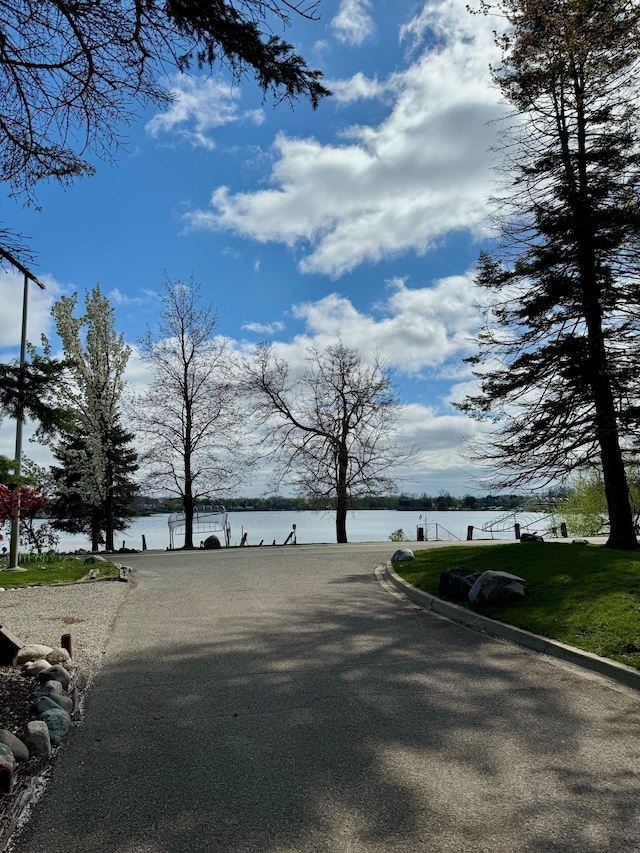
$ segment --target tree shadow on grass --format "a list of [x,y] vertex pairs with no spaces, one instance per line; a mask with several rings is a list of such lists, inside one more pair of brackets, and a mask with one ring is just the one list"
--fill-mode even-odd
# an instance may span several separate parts
[[[165,621],[138,648],[122,649],[108,661],[87,704],[87,724],[75,733],[52,792],[48,833],[40,832],[43,850],[175,853],[217,850],[232,853],[375,853],[423,851],[503,851],[507,853],[637,851],[640,846],[637,767],[640,702],[546,663],[542,658],[466,630],[397,602],[365,574],[330,578],[313,599],[252,612],[240,623],[237,614],[217,614],[215,629],[203,619],[199,642],[180,642],[180,628]],[[358,599],[347,598],[339,585],[363,581]],[[41,850],[27,833],[17,852]],[[195,595],[192,616],[197,627],[200,616]]]

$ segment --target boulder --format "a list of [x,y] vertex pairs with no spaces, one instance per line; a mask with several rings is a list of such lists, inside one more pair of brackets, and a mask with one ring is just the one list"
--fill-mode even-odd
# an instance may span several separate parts
[[219,539],[216,535],[211,535],[204,540],[203,544],[203,548],[208,550],[215,549],[221,549],[221,544]]
[[395,551],[391,558],[391,562],[399,562],[410,561],[415,559],[414,552],[410,549],[406,548],[402,548]]
[[41,720],[30,721],[26,726],[23,740],[29,751],[31,757],[48,757],[51,753],[51,743],[48,726],[45,721]]
[[452,568],[441,573],[439,583],[439,594],[452,599],[468,602],[469,598],[469,594],[476,580],[480,577],[481,573],[464,566],[461,566]]
[[53,650],[50,654],[46,656],[46,661],[53,665],[59,664],[67,667],[71,665],[71,657],[69,653],[66,649],[60,647]]
[[512,574],[499,571],[485,571],[475,582],[469,593],[469,600],[473,605],[480,607],[491,605],[501,605],[521,600],[528,594],[525,580]]
[[61,683],[63,690],[68,688],[70,681],[70,676],[66,669],[59,664],[57,664],[52,666],[48,669],[41,672],[36,675],[35,680],[39,683],[43,684],[50,681],[57,681]]
[[589,544],[588,540],[584,539],[572,539],[572,544],[588,545]]
[[543,537],[534,533],[522,533],[519,540],[523,543],[532,542],[544,542]]
[[72,722],[70,715],[60,707],[55,709],[48,709],[39,715],[38,720],[44,722],[48,728],[51,744],[56,746],[60,744],[64,736],[70,727]]
[[10,750],[6,748],[9,754],[0,754],[0,792],[9,794],[11,792],[16,765],[13,755]]
[[24,664],[22,671],[25,676],[30,677],[36,677],[39,673],[51,668],[52,664],[42,657],[41,659]]
[[13,754],[17,762],[29,761],[29,752],[25,744],[16,736],[8,730],[4,729],[0,729],[0,742],[9,748]]
[[30,644],[22,647],[17,653],[15,659],[15,665],[20,666],[26,663],[44,658],[54,650],[52,648],[44,645]]

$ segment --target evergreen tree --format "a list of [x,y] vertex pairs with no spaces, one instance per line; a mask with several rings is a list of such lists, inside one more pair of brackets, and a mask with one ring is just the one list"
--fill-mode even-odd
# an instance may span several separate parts
[[108,550],[114,550],[114,531],[124,528],[131,517],[128,507],[137,489],[132,478],[137,468],[136,451],[130,446],[134,436],[124,430],[121,423],[120,404],[124,386],[123,375],[130,353],[122,335],[116,334],[114,310],[98,285],[85,297],[86,315],[74,318],[78,294],[61,298],[53,307],[52,311],[72,376],[68,391],[68,403],[74,413],[74,429],[65,432],[62,439],[54,448],[54,454],[62,466],[53,469],[57,493],[53,508],[57,528],[72,532],[83,532],[90,536],[94,551],[103,540]]
[[97,551],[102,543],[109,550],[114,550],[114,531],[125,529],[132,517],[131,506],[138,489],[132,478],[138,468],[136,452],[131,445],[134,436],[116,423],[96,456],[94,443],[87,441],[80,428],[74,433],[67,433],[54,449],[54,456],[60,464],[51,468],[55,497],[48,508],[56,529],[75,534],[84,534],[90,539],[92,551]]
[[500,204],[501,247],[492,255],[482,254],[477,282],[488,294],[487,323],[480,336],[480,354],[471,361],[482,364],[480,393],[465,400],[462,410],[496,421],[492,443],[483,455],[502,469],[499,485],[549,482],[595,462],[601,465],[610,522],[609,547],[635,549],[637,545],[626,480],[624,451],[637,428],[639,411],[637,389],[640,300],[638,250],[640,159],[638,132],[638,49],[640,45],[640,6],[626,0],[504,0],[496,5],[484,4],[484,9],[505,16],[511,29],[499,40],[504,56],[494,78],[514,112],[504,131],[502,154],[508,189]]

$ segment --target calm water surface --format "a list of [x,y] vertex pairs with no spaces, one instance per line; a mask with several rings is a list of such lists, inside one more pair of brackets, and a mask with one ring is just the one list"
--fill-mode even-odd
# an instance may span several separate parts
[[[410,540],[417,539],[417,524],[427,524],[425,531],[427,539],[466,539],[468,525],[474,526],[474,538],[514,538],[513,521],[518,520],[523,528],[544,532],[551,522],[536,514],[521,514],[515,519],[500,511],[490,512],[405,512],[389,510],[369,510],[350,512],[347,519],[347,534],[350,542],[388,541],[391,533],[401,528]],[[335,542],[335,515],[330,512],[315,512],[275,511],[271,512],[230,512],[228,516],[231,527],[231,545],[238,545],[246,531],[248,545],[270,544],[275,540],[279,545],[285,541],[296,524],[295,536],[299,544]],[[116,535],[117,548],[125,543],[128,548],[141,549],[143,534],[149,549],[166,549],[169,545],[168,514],[136,518],[131,526]],[[58,549],[63,552],[88,547],[88,540],[82,536],[61,535]],[[208,536],[210,531],[202,529],[193,532],[196,543]],[[183,545],[183,533],[174,535],[175,547]],[[500,528],[490,532],[482,532],[483,526],[492,523]]]

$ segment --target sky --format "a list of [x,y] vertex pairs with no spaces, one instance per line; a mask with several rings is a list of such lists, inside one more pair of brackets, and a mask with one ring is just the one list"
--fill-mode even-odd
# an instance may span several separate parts
[[[377,351],[388,363],[404,407],[397,440],[415,447],[415,457],[398,472],[398,489],[408,493],[487,494],[483,472],[465,454],[466,439],[482,440],[483,426],[458,412],[452,405],[476,386],[463,359],[475,351],[474,338],[481,321],[473,278],[479,252],[492,244],[489,198],[495,186],[495,135],[506,109],[490,79],[489,65],[498,59],[493,40],[494,19],[468,13],[465,0],[398,3],[394,0],[321,0],[318,22],[296,18],[283,34],[312,67],[321,69],[333,94],[314,112],[307,103],[274,106],[250,79],[234,86],[222,70],[206,76],[172,77],[168,82],[176,100],[164,111],[138,109],[136,120],[120,130],[123,143],[110,164],[94,159],[97,173],[63,189],[51,183],[39,186],[37,208],[9,198],[0,198],[0,222],[25,235],[38,258],[34,270],[47,289],[30,288],[28,335],[35,342],[43,331],[55,340],[49,307],[61,294],[83,293],[98,283],[116,308],[116,326],[134,350],[127,375],[135,385],[145,382],[145,370],[136,356],[136,340],[158,320],[159,294],[164,278],[199,281],[204,298],[217,310],[220,331],[241,354],[267,339],[294,365],[302,364],[309,346],[321,347],[340,339],[369,359]],[[0,272],[0,359],[15,357],[20,335],[23,278],[11,271]],[[0,452],[13,457],[14,425],[6,419],[0,428]],[[42,463],[48,452],[32,443],[24,445],[26,455]],[[268,489],[267,474],[243,491],[256,495]]]

